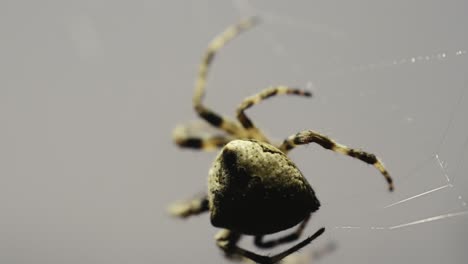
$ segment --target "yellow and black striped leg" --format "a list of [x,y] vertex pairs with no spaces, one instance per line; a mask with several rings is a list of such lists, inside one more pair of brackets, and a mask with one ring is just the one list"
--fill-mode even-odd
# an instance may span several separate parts
[[181,147],[187,148],[204,150],[208,151],[215,150],[221,148],[225,145],[231,140],[227,138],[222,136],[218,136],[220,137],[202,138],[198,138],[192,137],[190,138],[176,139],[176,144],[180,146]]
[[291,242],[296,240],[300,237],[308,222],[310,218],[310,214],[306,219],[304,219],[294,232],[290,233],[290,234],[273,240],[267,241],[263,241],[263,236],[256,236],[254,240],[255,245],[260,248],[270,248],[283,244]]
[[248,135],[253,138],[263,141],[268,142],[267,138],[263,134],[253,123],[247,116],[244,111],[249,108],[255,105],[264,100],[276,95],[280,95],[284,94],[305,96],[306,97],[310,97],[311,93],[307,91],[294,88],[283,86],[277,86],[265,89],[259,93],[245,99],[239,106],[236,111],[238,120],[247,131]]
[[340,144],[336,142],[325,136],[311,130],[306,130],[308,131],[303,131],[291,136],[283,142],[279,149],[286,153],[292,149],[296,146],[311,143],[315,143],[320,145],[324,148],[346,155],[356,158],[368,164],[372,165],[378,169],[385,178],[388,184],[390,191],[393,191],[394,187],[393,185],[393,181],[388,172],[385,168],[383,164],[374,154],[368,153],[358,149],[353,149]]
[[[260,255],[255,253],[241,248],[236,245],[236,243],[231,243],[229,239],[229,235],[223,236],[225,234],[229,234],[229,231],[222,230],[216,238],[217,238],[217,244],[226,254],[231,255],[235,254],[249,259],[257,263],[264,264],[271,264],[276,263],[280,261],[284,258],[293,253],[299,250],[310,243],[315,239],[321,235],[326,229],[322,228],[315,233],[301,242],[286,250],[280,253],[273,256],[266,256]],[[227,232],[223,234],[222,232]]]
[[200,214],[209,210],[209,206],[208,199],[206,195],[202,195],[202,196],[195,198],[191,200],[178,202],[172,204],[169,208],[169,213],[175,217],[186,218],[190,216]]
[[[215,150],[221,148],[234,138],[224,135],[214,135],[214,131],[206,131],[207,127],[199,123],[188,123],[190,124],[178,126],[174,129],[173,134],[173,139],[175,143],[181,147],[208,151]],[[210,129],[214,130],[213,128]]]
[[223,136],[213,136],[211,137],[206,138],[192,137],[183,137],[175,138],[175,143],[181,147],[186,148],[196,149],[209,151],[214,150],[221,148],[229,142],[231,141],[231,139],[227,137]]
[[223,130],[230,134],[235,135],[242,134],[243,130],[237,123],[227,119],[214,112],[202,104],[202,101],[206,84],[208,70],[214,58],[217,51],[219,50],[231,40],[245,30],[249,29],[257,23],[258,19],[254,17],[242,21],[235,25],[228,28],[223,32],[212,40],[205,53],[199,66],[198,75],[195,85],[195,91],[193,99],[194,107],[199,116],[214,126]]
[[218,247],[223,250],[223,252],[226,258],[233,260],[240,260],[244,257],[243,256],[238,254],[233,250],[237,244],[240,240],[242,236],[241,234],[231,231],[227,229],[221,229],[215,236],[216,242]]

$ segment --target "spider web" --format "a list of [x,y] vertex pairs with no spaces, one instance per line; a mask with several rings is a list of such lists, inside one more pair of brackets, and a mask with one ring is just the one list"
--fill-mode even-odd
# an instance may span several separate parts
[[[414,49],[403,49],[396,44],[394,52],[391,45],[386,45],[382,50],[350,49],[344,52],[329,52],[318,59],[325,67],[316,71],[316,63],[304,58],[314,57],[303,54],[301,59],[299,52],[311,52],[318,47],[323,48],[321,42],[315,45],[304,37],[309,36],[316,41],[321,37],[331,41],[330,48],[335,47],[332,42],[354,37],[352,32],[347,32],[345,28],[335,27],[307,15],[307,11],[292,12],[288,5],[256,3],[248,1],[233,0],[232,4],[242,17],[258,14],[266,24],[259,34],[275,59],[288,65],[284,75],[301,79],[296,84],[313,90],[321,106],[335,107],[347,111],[356,111],[355,118],[363,114],[365,109],[346,109],[349,103],[339,106],[345,96],[348,102],[356,101],[376,109],[375,116],[382,115],[375,123],[386,129],[376,129],[379,133],[364,133],[360,136],[372,137],[372,146],[377,150],[381,144],[387,146],[388,153],[380,157],[385,161],[395,155],[390,168],[396,183],[396,192],[388,195],[366,188],[358,194],[344,196],[348,201],[331,201],[334,197],[326,197],[336,210],[341,210],[356,203],[362,204],[362,208],[356,207],[360,212],[346,212],[350,215],[335,218],[323,216],[318,217],[330,231],[329,241],[336,241],[342,252],[324,258],[322,262],[339,263],[349,259],[350,255],[367,262],[394,263],[396,259],[404,263],[415,262],[438,263],[442,260],[461,264],[467,256],[461,245],[467,242],[459,232],[468,226],[468,209],[467,205],[468,187],[466,174],[468,157],[468,128],[465,115],[468,111],[468,102],[466,73],[467,51],[466,39],[452,38],[432,45],[422,46],[418,37],[408,37],[408,46],[416,45]],[[360,87],[336,87],[347,90],[343,92],[335,91],[334,85],[344,83],[335,81],[340,78],[364,85]],[[372,248],[375,253],[361,253],[369,248],[344,245],[355,239]],[[445,9],[432,3],[420,9]],[[295,41],[303,41],[312,46],[298,48]],[[455,33],[460,25],[455,22],[451,25]],[[382,87],[366,87],[380,81]],[[426,29],[434,29],[434,40],[438,31],[428,24]],[[432,254],[427,252],[428,247],[436,249],[436,253]],[[373,80],[368,82],[358,82],[356,78]],[[380,239],[376,244],[367,242]],[[377,199],[365,200],[376,195]],[[361,250],[352,254],[351,249]],[[301,160],[299,154],[293,158]],[[350,193],[350,187],[343,190]]]

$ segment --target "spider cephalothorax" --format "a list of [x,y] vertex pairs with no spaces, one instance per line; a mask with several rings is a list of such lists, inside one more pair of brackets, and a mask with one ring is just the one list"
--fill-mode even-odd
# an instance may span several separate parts
[[[390,190],[394,190],[392,180],[384,166],[375,155],[356,149],[346,147],[319,133],[311,130],[303,131],[289,137],[280,144],[272,144],[245,114],[245,110],[265,99],[278,95],[286,94],[310,97],[310,92],[284,86],[274,86],[244,100],[236,110],[238,122],[225,118],[206,107],[202,102],[208,69],[216,52],[230,40],[244,30],[250,28],[257,20],[252,18],[230,27],[212,41],[207,50],[200,65],[193,100],[195,110],[202,119],[212,126],[223,131],[228,135],[217,135],[209,133],[201,134],[199,128],[193,125],[180,126],[174,132],[175,142],[182,147],[206,150],[222,148],[209,171],[208,193],[198,198],[172,205],[169,210],[174,216],[184,217],[210,211],[212,225],[223,228],[216,236],[217,244],[228,256],[242,256],[259,263],[275,263],[306,245],[323,233],[325,228],[320,228],[316,233],[290,248],[274,256],[262,256],[236,246],[242,234],[255,236],[255,245],[261,248],[269,248],[298,239],[302,233],[312,213],[319,209],[320,204],[313,189],[297,167],[287,156],[288,152],[298,145],[316,143],[322,147],[360,160],[377,168],[385,178]],[[298,225],[291,234],[269,241],[264,241],[263,236],[291,228]]]

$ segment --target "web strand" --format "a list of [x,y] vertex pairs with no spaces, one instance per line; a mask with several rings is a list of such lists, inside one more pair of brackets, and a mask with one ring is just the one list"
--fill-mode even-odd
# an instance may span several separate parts
[[[449,173],[447,169],[448,165],[441,156],[441,151],[450,138],[450,133],[454,131],[457,122],[456,115],[461,113],[467,86],[460,87],[460,92],[453,101],[452,108],[447,117],[447,122],[441,136],[441,141],[434,143],[435,149],[433,153],[427,153],[427,158],[411,170],[404,179],[410,178],[429,163],[436,164],[440,171],[440,175],[446,183],[419,193],[407,195],[407,197],[381,207],[386,210],[399,206],[407,206],[408,202],[423,198],[430,198],[434,195],[444,190],[449,190],[446,195],[454,195],[460,202],[463,207],[467,205],[454,182],[455,176],[459,173],[468,149],[468,136],[460,141],[461,150],[456,161],[451,164],[453,170]],[[458,49],[446,49],[442,46],[439,51],[423,54],[415,54],[411,56],[394,57],[378,61],[354,65],[344,65],[340,69],[338,65],[330,71],[321,73],[325,80],[335,78],[340,75],[356,72],[366,72],[371,73],[378,70],[389,69],[405,66],[417,67],[423,65],[449,63],[456,60],[464,60],[468,59],[467,47],[458,47]],[[337,29],[325,27],[290,16],[268,12],[259,12],[248,0],[232,0],[233,5],[242,17],[253,14],[257,14],[264,18],[265,23],[275,24],[314,31],[320,30],[332,36],[344,35],[344,33]],[[352,230],[399,230],[403,228],[414,227],[421,224],[461,217],[468,215],[468,210],[458,212],[441,214],[400,224],[385,226],[363,226],[345,225],[335,226],[335,229]],[[270,43],[268,47],[274,55],[283,61],[288,54],[288,50],[273,33],[263,29],[261,34],[266,43]],[[306,87],[315,82],[309,79],[302,81]],[[298,64],[290,68],[306,68]],[[361,194],[354,197],[367,195],[368,193]],[[411,214],[406,217],[412,219]],[[443,120],[435,120],[443,123]],[[447,204],[445,208],[452,206]],[[313,89],[321,89],[316,87]]]

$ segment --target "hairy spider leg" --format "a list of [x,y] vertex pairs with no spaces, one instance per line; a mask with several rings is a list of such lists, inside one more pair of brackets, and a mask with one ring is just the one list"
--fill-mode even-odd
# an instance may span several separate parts
[[293,253],[299,250],[310,243],[324,232],[326,228],[322,228],[317,231],[311,236],[305,239],[299,243],[291,247],[280,253],[273,256],[266,256],[260,255],[250,251],[244,249],[237,246],[237,240],[235,240],[236,244],[232,242],[231,236],[238,236],[238,234],[234,232],[227,230],[222,230],[215,236],[217,243],[218,247],[222,249],[228,256],[233,254],[242,256],[251,260],[257,263],[264,264],[269,264],[276,263],[280,261],[284,258]]
[[302,234],[310,218],[310,215],[300,223],[295,231],[289,234],[270,241],[263,241],[263,236],[255,236],[254,242],[257,247],[262,248],[271,248],[276,246],[294,241],[298,239]]
[[174,216],[184,218],[186,218],[193,215],[197,215],[205,212],[209,210],[209,204],[208,199],[206,194],[202,195],[204,196],[197,197],[187,201],[183,201],[177,202],[169,206],[169,213]]
[[195,92],[193,98],[194,107],[199,116],[215,127],[217,127],[232,135],[243,137],[245,131],[237,123],[226,118],[216,113],[204,105],[203,105],[202,101],[206,84],[208,70],[215,56],[216,52],[224,46],[231,40],[242,32],[252,27],[258,23],[258,18],[253,17],[242,21],[236,25],[230,27],[212,40],[206,50],[198,69],[198,76],[195,85]]
[[259,130],[247,116],[244,111],[249,108],[259,103],[263,100],[267,99],[276,95],[281,95],[285,94],[290,95],[296,95],[308,97],[312,95],[310,92],[303,90],[289,87],[285,86],[276,86],[267,88],[256,94],[245,99],[238,107],[236,111],[238,120],[247,132],[249,137],[254,138],[258,140],[263,141],[268,143],[266,136]]
[[[225,257],[232,260],[242,260],[242,259],[246,260],[244,256],[237,254],[235,253],[237,252],[232,251],[230,245],[237,245],[237,244],[240,240],[242,238],[242,234],[226,229],[222,229],[215,235],[215,239],[218,246],[219,247],[221,248],[223,252]],[[226,247],[224,248],[221,247]]]
[[207,151],[216,150],[222,147],[232,140],[232,138],[227,136],[221,135],[200,136],[196,135],[192,135],[188,132],[186,126],[179,126],[174,129],[173,138],[176,144],[181,147],[202,150]]
[[222,147],[232,140],[231,138],[220,136],[213,136],[215,137],[204,138],[192,137],[180,138],[176,138],[175,140],[176,144],[180,146],[180,147],[196,149],[204,150],[209,151],[218,149]]
[[393,191],[394,188],[392,179],[388,172],[385,168],[383,164],[374,154],[368,153],[358,149],[353,149],[340,144],[325,136],[311,130],[307,130],[298,133],[287,138],[282,144],[279,149],[285,153],[289,152],[291,150],[296,146],[310,143],[314,143],[318,144],[324,148],[358,159],[377,168],[385,178],[388,184],[389,191]]

